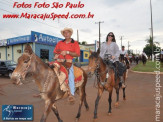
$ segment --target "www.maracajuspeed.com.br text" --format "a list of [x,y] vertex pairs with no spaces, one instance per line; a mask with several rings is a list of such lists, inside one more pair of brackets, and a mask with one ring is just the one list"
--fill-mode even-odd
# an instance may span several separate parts
[[41,20],[50,19],[55,20],[56,18],[69,19],[76,19],[78,18],[83,19],[87,19],[85,18],[89,19],[94,17],[94,14],[90,14],[92,13],[90,12],[87,14],[70,14],[70,12],[67,12],[67,14],[57,14],[53,12],[49,14],[48,13],[38,14],[32,14],[25,12],[27,13],[15,14],[3,14],[3,18],[6,19],[17,19],[21,18],[32,19],[43,19]]

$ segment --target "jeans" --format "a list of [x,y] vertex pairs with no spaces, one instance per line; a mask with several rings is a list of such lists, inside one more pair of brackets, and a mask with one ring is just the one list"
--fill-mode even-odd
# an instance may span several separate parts
[[75,93],[75,85],[74,78],[75,80],[74,76],[73,63],[69,70],[69,85],[71,94],[74,95]]

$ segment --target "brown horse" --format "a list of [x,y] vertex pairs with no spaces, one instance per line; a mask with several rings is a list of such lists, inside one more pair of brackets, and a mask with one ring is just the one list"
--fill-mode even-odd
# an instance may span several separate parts
[[[53,69],[52,69],[43,62],[41,60],[38,56],[36,56],[32,50],[32,49],[29,44],[27,44],[21,57],[18,58],[18,64],[12,75],[12,79],[14,84],[20,85],[24,82],[27,75],[32,74],[32,76],[39,89],[41,97],[45,100],[45,109],[41,119],[40,122],[46,122],[47,117],[51,110],[53,111],[56,116],[58,120],[58,122],[63,122],[60,117],[56,106],[55,103],[58,100],[66,97],[67,95],[68,97],[67,92],[63,92],[60,88],[59,80],[56,74]],[[85,87],[87,82],[87,76],[84,70],[83,71],[84,81],[80,87],[76,88],[76,92],[80,94],[80,102],[78,112],[76,118],[76,120],[77,122],[80,117],[82,104],[84,103],[87,110],[89,109],[86,99]]]
[[[110,116],[111,112],[111,107],[112,97],[113,87],[114,89],[115,87],[117,96],[115,106],[118,107],[119,103],[119,88],[120,88],[119,84],[120,80],[118,76],[116,79],[115,74],[113,67],[106,65],[102,59],[99,55],[99,52],[91,52],[91,54],[89,58],[89,64],[88,66],[89,76],[92,76],[95,72],[98,80],[97,82],[98,88],[98,92],[97,97],[95,102],[94,119],[94,120],[97,119],[97,110],[98,104],[104,90],[107,90],[109,93],[109,98],[108,100],[109,104],[109,108],[108,113]],[[123,88],[123,98],[125,101],[125,88]],[[124,72],[123,78],[125,82],[125,80],[126,74]]]

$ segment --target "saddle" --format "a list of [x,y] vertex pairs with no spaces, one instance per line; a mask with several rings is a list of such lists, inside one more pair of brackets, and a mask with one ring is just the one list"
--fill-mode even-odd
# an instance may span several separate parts
[[[109,68],[113,69],[114,71],[115,77],[115,81],[117,81],[118,76],[120,76],[125,72],[127,68],[126,68],[125,64],[121,63],[123,62],[115,63],[114,63],[111,61],[110,60],[112,56],[109,54],[105,54],[104,58],[104,62],[108,67]],[[116,66],[117,65],[119,66]]]
[[[68,80],[69,82],[68,78],[69,70],[72,64],[73,63],[67,63],[69,62],[64,63],[54,62],[50,64],[54,66],[54,68],[53,68],[59,80],[61,90],[65,91],[64,92],[68,91]],[[81,68],[74,66],[73,65],[74,74],[75,80],[74,78],[75,83],[75,87],[77,87],[81,86],[84,81],[83,70]]]

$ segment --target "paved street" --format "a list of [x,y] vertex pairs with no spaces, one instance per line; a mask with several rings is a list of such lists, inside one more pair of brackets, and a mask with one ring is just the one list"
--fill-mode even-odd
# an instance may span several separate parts
[[[114,89],[113,95],[112,114],[111,116],[107,116],[108,106],[108,92],[104,92],[104,93],[100,101],[98,109],[98,122],[154,122],[155,120],[155,102],[154,98],[155,92],[155,75],[149,74],[142,74],[134,73],[130,71],[127,79],[127,83],[126,94],[127,100],[125,101],[122,100],[122,89],[120,92],[120,106],[117,108],[114,107],[115,99],[116,94]],[[33,82],[32,82],[27,85],[17,86],[11,84],[9,85],[4,86],[3,89],[5,92],[6,96],[0,96],[0,104],[32,104],[34,107],[34,122],[39,122],[43,112],[44,108],[44,101],[39,98],[35,98],[31,95],[36,94],[37,94],[37,88],[34,84]],[[93,118],[94,105],[97,93],[97,89],[94,87],[94,83],[95,79],[94,77],[90,79],[89,79],[86,87],[87,99],[90,108],[87,112],[84,107],[83,105],[80,121],[81,122],[92,122]],[[73,122],[77,113],[79,100],[79,96],[76,95],[76,103],[73,105],[69,105],[67,101],[67,99],[61,100],[57,102],[57,106],[61,117],[64,122]],[[57,122],[57,120],[53,113],[51,112],[47,120],[47,122]],[[10,81],[9,77],[4,77],[0,76],[0,84],[9,83]],[[161,103],[161,113],[163,112],[163,108]],[[161,94],[163,94],[163,88],[161,88]],[[163,75],[161,75],[160,79],[162,80],[163,79]],[[163,121],[163,117],[161,115],[161,121]],[[0,121],[2,120],[0,115]],[[163,86],[163,83],[160,84]],[[162,100],[161,98],[161,101],[163,104]],[[0,114],[1,116],[1,112],[0,110]]]

